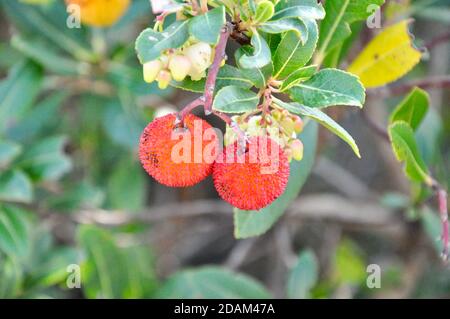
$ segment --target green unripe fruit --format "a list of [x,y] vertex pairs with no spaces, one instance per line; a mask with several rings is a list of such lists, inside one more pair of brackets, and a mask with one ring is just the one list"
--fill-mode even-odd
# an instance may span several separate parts
[[266,0],[260,2],[257,7],[255,17],[255,22],[259,23],[263,23],[269,20],[273,17],[275,11],[275,7],[273,3],[270,1]]
[[148,83],[152,83],[156,78],[160,71],[162,70],[163,66],[162,62],[158,60],[154,60],[149,62],[148,62],[143,65],[143,73],[144,81]]
[[187,57],[180,55],[175,55],[171,57],[169,64],[169,69],[171,73],[174,80],[177,81],[183,81],[186,77],[191,69],[192,65],[190,61]]
[[161,70],[158,74],[156,79],[158,82],[158,87],[162,90],[166,89],[169,85],[169,84],[172,79],[170,72],[166,70]]

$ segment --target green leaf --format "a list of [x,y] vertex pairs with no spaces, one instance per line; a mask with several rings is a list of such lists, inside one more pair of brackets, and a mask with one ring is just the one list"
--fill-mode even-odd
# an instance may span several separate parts
[[268,81],[272,75],[273,73],[273,65],[274,64],[270,63],[265,66],[261,68],[249,69],[242,69],[241,71],[244,77],[250,80],[253,86],[260,89],[267,87]]
[[27,212],[15,206],[4,206],[0,208],[0,250],[6,254],[12,256],[24,257],[28,253],[30,245],[29,228],[27,217]]
[[64,91],[59,91],[49,95],[41,101],[33,106],[33,108],[24,115],[19,122],[15,123],[7,132],[7,135],[12,139],[17,140],[22,142],[31,140],[33,138],[44,130],[57,125],[59,122],[58,116],[57,116],[59,109],[63,104],[64,99],[67,99],[68,93]]
[[28,203],[32,201],[33,195],[33,190],[31,182],[27,175],[25,175],[22,171],[18,170],[12,170],[14,171],[2,172],[0,174],[0,201],[6,201],[24,203]]
[[197,16],[190,20],[189,25],[189,30],[190,34],[200,41],[208,43],[214,45],[219,41],[219,37],[222,30],[226,22],[225,11],[224,6],[221,6],[209,11],[205,14]]
[[429,108],[429,104],[430,102],[428,93],[420,88],[416,87],[409,94],[394,110],[391,114],[390,119],[390,123],[393,123],[397,121],[403,121],[409,124],[414,131],[418,128],[425,116]]
[[311,58],[315,50],[318,38],[318,30],[317,23],[313,20],[304,20],[308,31],[308,39],[305,44],[302,43],[302,39],[298,36],[296,32],[292,31],[287,32],[283,35],[281,40],[273,55],[274,71],[274,78],[279,79],[285,79],[292,73],[296,71],[300,68],[306,65]]
[[269,46],[265,40],[258,32],[254,31],[253,35],[251,39],[251,44],[253,49],[251,54],[243,53],[238,60],[238,63],[241,68],[252,69],[257,68],[261,68],[265,66],[270,63],[271,59],[271,54]]
[[50,180],[57,180],[71,169],[72,165],[70,160],[64,152],[64,146],[66,142],[66,138],[61,136],[56,137],[52,137],[44,139],[33,145],[26,150],[18,162],[18,165],[24,169],[35,181]]
[[218,111],[226,113],[242,113],[250,111],[255,110],[259,102],[259,98],[257,94],[247,89],[245,89],[235,86],[227,86],[219,91],[216,96],[213,103],[213,108]]
[[137,38],[135,46],[139,60],[142,64],[156,59],[161,56],[163,50],[180,47],[188,40],[189,36],[188,26],[189,20],[177,21],[170,25],[167,29],[162,32],[157,32],[150,28],[144,30]]
[[158,283],[154,269],[153,270],[154,259],[149,250],[148,246],[133,246],[124,248],[124,252],[129,268],[128,283],[128,287],[125,292],[125,298],[152,298],[157,288]]
[[305,116],[310,118],[316,121],[327,128],[331,131],[338,136],[350,146],[354,152],[359,158],[361,157],[358,146],[352,136],[343,128],[325,113],[316,108],[309,107],[296,103],[286,103],[278,99],[274,99],[275,103],[291,112]]
[[292,87],[289,92],[292,100],[304,105],[321,108],[330,106],[343,105],[356,106],[362,108],[365,101],[365,90],[358,78],[350,73],[335,69],[323,69],[308,80]]
[[129,159],[124,159],[115,167],[108,181],[108,191],[109,203],[112,209],[123,210],[130,212],[138,212],[144,205],[146,198],[147,191],[146,190],[145,180],[141,166]]
[[151,297],[150,293],[154,290],[156,283],[155,277],[152,270],[151,257],[144,247],[138,246],[129,246],[122,248],[117,245],[111,233],[106,230],[93,226],[85,226],[79,227],[77,236],[79,244],[86,251],[86,260],[82,267],[83,290],[88,298],[136,298]]
[[319,62],[322,62],[326,55],[337,46],[345,41],[351,34],[350,24],[359,21],[366,20],[372,12],[368,9],[370,5],[377,5],[381,6],[384,2],[384,0],[360,0],[356,1],[348,0],[332,0],[325,3],[326,18],[321,22],[318,56]]
[[129,149],[134,150],[138,145],[139,141],[139,137],[145,125],[139,121],[136,115],[132,114],[127,108],[136,106],[133,95],[132,97],[127,94],[121,98],[121,105],[115,101],[107,105],[104,111],[103,120],[103,126],[109,138],[114,142]]
[[308,30],[305,24],[302,20],[295,18],[286,19],[274,21],[269,21],[265,23],[260,26],[260,30],[266,33],[273,34],[278,34],[283,33],[289,31],[293,31],[297,33],[297,36],[299,36],[303,45],[308,39]]
[[284,193],[269,206],[258,211],[245,211],[234,208],[234,234],[237,239],[247,238],[263,234],[269,230],[284,213],[290,204],[298,195],[309,175],[313,166],[316,152],[318,128],[315,122],[311,122],[306,125],[303,133],[299,135],[305,146],[304,158],[300,161],[292,161],[290,168],[290,175],[288,184]]
[[11,45],[26,56],[47,69],[58,74],[67,75],[76,75],[85,74],[88,70],[89,66],[85,64],[63,57],[57,52],[50,50],[44,42],[31,38],[24,38],[19,35],[15,35],[11,40]]
[[1,141],[0,139],[0,170],[4,169],[6,167],[21,153],[22,149],[21,145],[15,143],[10,141]]
[[270,298],[270,293],[260,284],[253,279],[244,275],[231,272],[225,269],[214,267],[205,267],[191,270],[185,270],[174,275],[166,282],[157,295],[160,298],[203,299],[265,299]]
[[310,65],[312,66],[307,66],[299,69],[296,71],[292,73],[285,79],[279,89],[283,92],[288,90],[293,86],[299,83],[307,80],[313,76],[316,72],[317,70],[317,66],[315,65]]
[[93,226],[80,226],[78,233],[78,241],[81,247],[85,250],[87,259],[82,268],[83,287],[85,295],[89,298],[123,298],[127,283],[127,273],[125,261],[119,249],[116,245],[111,235],[106,231]]
[[68,265],[74,264],[78,264],[78,252],[75,248],[67,247],[57,248],[53,247],[47,251],[44,254],[41,258],[40,263],[35,265],[32,272],[27,279],[27,285],[34,285],[43,287],[47,287],[55,285],[59,283],[65,283],[68,275],[67,269]]
[[22,288],[24,275],[21,266],[19,262],[16,258],[2,258],[0,261],[0,298],[2,299],[15,298],[19,297]]
[[342,283],[349,284],[358,285],[362,284],[365,280],[367,275],[366,270],[366,264],[363,258],[361,253],[356,245],[352,242],[348,240],[343,240],[337,248],[335,262],[335,273],[336,279],[341,285]]
[[71,212],[80,208],[93,209],[101,207],[104,201],[104,194],[103,190],[99,187],[94,186],[88,182],[84,181],[74,185],[70,185],[70,187],[66,187],[64,193],[54,198],[48,199],[48,205],[52,210],[56,210],[60,212]]
[[442,240],[436,240],[441,238],[442,226],[441,219],[440,221],[439,213],[432,210],[426,206],[424,206],[420,213],[421,222],[424,228],[424,230],[429,239],[429,241],[434,247],[437,254],[442,254],[443,245]]
[[271,19],[274,14],[275,10],[275,7],[273,3],[269,1],[261,1],[258,5],[256,9],[256,14],[255,12],[254,21],[257,23],[263,23]]
[[7,13],[19,26],[25,33],[35,35],[41,35],[52,43],[73,56],[78,60],[87,61],[94,61],[96,58],[95,54],[89,50],[86,41],[82,38],[84,30],[72,29],[68,33],[66,23],[67,17],[66,6],[62,3],[49,6],[44,10],[40,10],[36,6],[24,5],[17,1],[13,1],[3,0],[2,3]]
[[30,107],[40,91],[42,83],[42,71],[37,65],[29,61],[24,61],[12,67],[7,79],[1,82],[0,91],[0,132],[4,132],[10,124],[8,123],[15,121]]
[[325,16],[325,11],[320,3],[319,5],[316,0],[290,0],[288,1],[281,1],[277,4],[276,9],[276,13],[272,19],[272,20],[276,20],[288,18],[297,18],[309,20],[322,20]]
[[440,149],[441,147],[441,139],[443,132],[443,119],[438,111],[433,108],[430,108],[425,117],[421,123],[415,134],[420,153],[423,157],[424,161],[426,162],[428,167],[436,164],[441,155]]
[[296,264],[290,273],[287,284],[287,294],[288,298],[295,299],[304,299],[309,298],[310,294],[310,290],[314,287],[317,282],[319,274],[319,270],[318,269],[319,265],[314,252],[310,250],[306,250],[300,254]]
[[413,181],[418,182],[424,182],[428,185],[432,185],[432,180],[428,173],[426,166],[419,152],[413,130],[405,121],[397,121],[389,126],[389,134],[394,152],[398,160],[405,163],[405,168],[404,168],[406,176]]

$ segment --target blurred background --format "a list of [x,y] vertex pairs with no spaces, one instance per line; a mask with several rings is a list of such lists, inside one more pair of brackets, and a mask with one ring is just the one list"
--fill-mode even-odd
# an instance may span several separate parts
[[[134,0],[118,22],[106,29],[86,26],[68,28],[65,2],[57,0],[0,0],[0,298],[105,298],[214,297],[367,298],[450,298],[450,269],[440,259],[440,223],[435,200],[431,193],[415,189],[408,182],[389,145],[375,134],[369,122],[375,122],[385,127],[388,114],[407,92],[401,90],[413,83],[435,83],[428,86],[432,108],[417,134],[422,153],[433,174],[447,189],[450,182],[450,111],[449,104],[450,36],[450,3],[446,0],[387,0],[383,10],[382,26],[407,17],[414,17],[413,31],[418,46],[428,48],[423,61],[392,90],[369,91],[365,110],[336,110],[332,113],[355,138],[361,148],[362,160],[357,159],[346,145],[324,131],[320,133],[314,167],[302,191],[271,230],[259,237],[237,240],[233,237],[233,209],[218,198],[210,178],[193,188],[171,189],[158,184],[143,171],[137,158],[137,147],[141,130],[158,114],[181,108],[196,95],[171,88],[162,91],[142,80],[141,68],[134,50],[134,40],[143,29],[153,25],[154,17],[148,0]],[[347,58],[342,64],[343,69],[378,31],[359,27]],[[371,289],[367,278],[381,269],[381,286]],[[207,117],[210,123],[223,128],[215,117]]]

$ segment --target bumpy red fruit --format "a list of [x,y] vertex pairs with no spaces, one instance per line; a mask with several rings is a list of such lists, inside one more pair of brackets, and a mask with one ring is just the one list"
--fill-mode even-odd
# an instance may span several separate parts
[[[185,187],[195,185],[211,174],[214,160],[214,151],[204,153],[205,148],[214,150],[213,143],[217,143],[218,139],[212,127],[205,121],[200,118],[190,114],[185,117],[183,127],[176,127],[176,114],[170,114],[156,119],[147,126],[141,136],[140,141],[139,154],[140,160],[145,170],[160,183],[172,187]],[[205,157],[204,154],[210,154]],[[204,132],[208,129],[208,133]]]
[[288,182],[289,174],[289,162],[287,157],[281,147],[275,141],[265,136],[251,137],[244,153],[241,146],[236,142],[226,147],[218,157],[213,169],[213,174],[214,184],[221,198],[228,202],[235,207],[244,210],[259,210],[267,206],[271,203],[283,193]]

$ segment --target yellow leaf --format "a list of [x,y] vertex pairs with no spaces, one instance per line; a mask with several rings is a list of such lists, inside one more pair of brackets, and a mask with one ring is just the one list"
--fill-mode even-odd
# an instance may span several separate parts
[[412,69],[420,61],[422,53],[418,49],[414,47],[412,37],[408,30],[408,26],[411,20],[405,20],[387,28],[372,40],[362,52],[349,67],[348,71],[359,76],[366,88],[372,88],[382,86],[397,80],[402,77]]
[[111,26],[121,18],[128,8],[131,0],[66,0],[66,4],[72,4],[80,6],[81,21],[85,24],[98,27],[104,27]]

